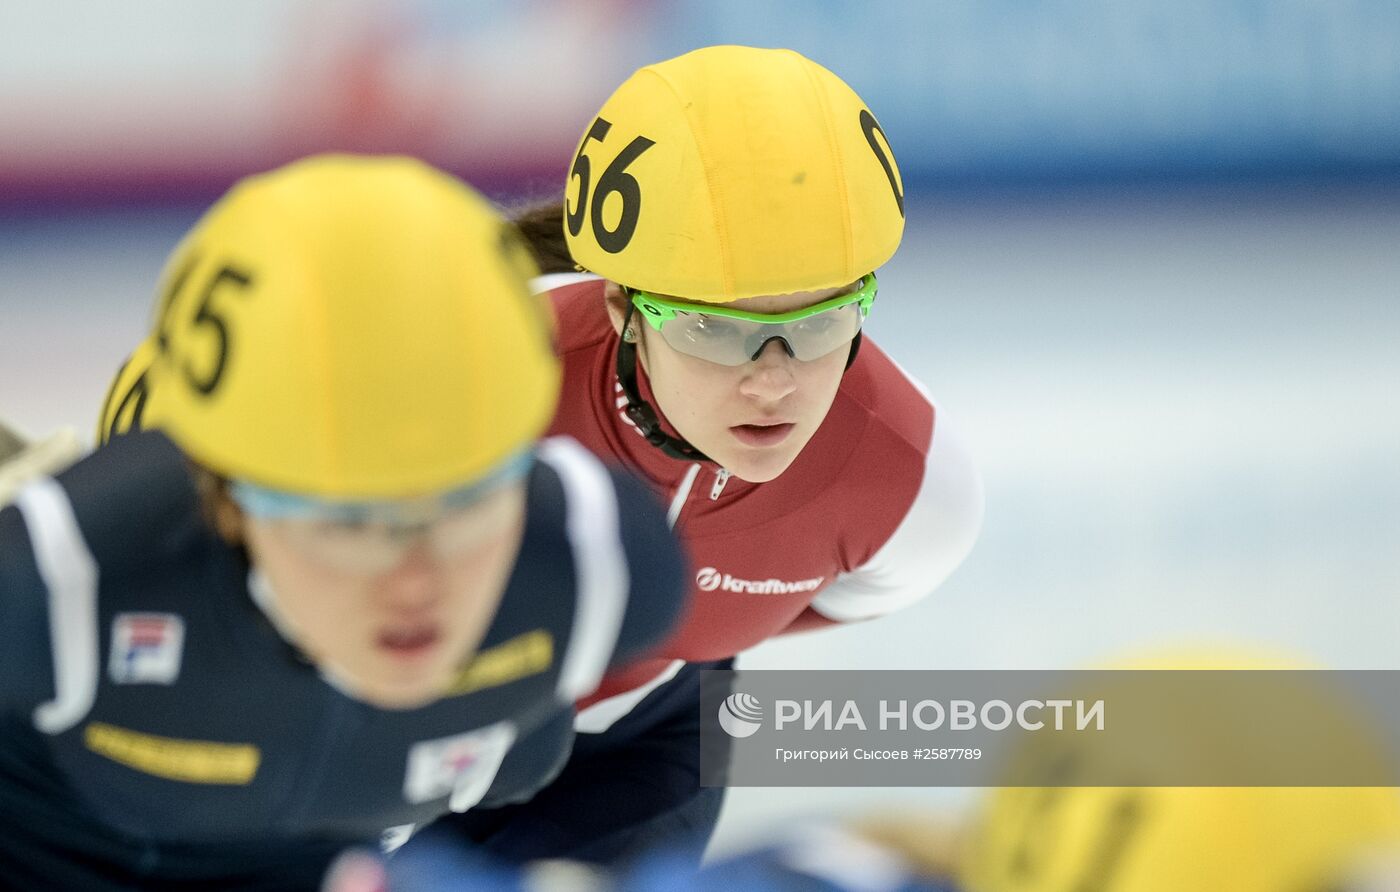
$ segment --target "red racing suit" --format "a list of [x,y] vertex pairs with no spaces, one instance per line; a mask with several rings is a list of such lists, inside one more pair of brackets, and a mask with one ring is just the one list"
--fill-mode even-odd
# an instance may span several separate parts
[[[684,662],[726,659],[784,632],[877,617],[912,604],[937,587],[968,554],[980,528],[983,496],[980,478],[967,451],[925,392],[867,337],[844,377],[827,417],[791,466],[774,481],[750,484],[711,463],[692,463],[671,458],[647,442],[622,410],[625,402],[615,371],[619,339],[605,312],[601,279],[542,276],[544,282],[575,279],[549,292],[557,316],[557,339],[565,370],[564,395],[550,433],[570,435],[598,455],[634,471],[670,502],[670,519],[688,548],[693,568],[689,615],[652,658],[608,675],[597,692],[581,704],[579,731],[601,732]],[[655,407],[643,370],[636,372],[642,396]]]

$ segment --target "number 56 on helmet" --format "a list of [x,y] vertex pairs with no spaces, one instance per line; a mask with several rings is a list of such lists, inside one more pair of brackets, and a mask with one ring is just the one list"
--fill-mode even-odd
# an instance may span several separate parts
[[584,268],[632,288],[691,301],[728,302],[746,297],[841,287],[862,278],[890,258],[901,240],[904,221],[903,185],[884,131],[856,93],[831,71],[791,50],[715,45],[640,69],[618,88],[583,135],[571,168],[563,222],[571,255]]

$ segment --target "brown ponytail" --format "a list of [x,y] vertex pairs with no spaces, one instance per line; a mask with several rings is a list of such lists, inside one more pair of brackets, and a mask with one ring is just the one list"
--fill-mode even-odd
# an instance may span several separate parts
[[230,546],[239,547],[243,546],[243,513],[230,494],[230,480],[191,460],[187,460],[186,464],[198,496],[201,518]]
[[543,202],[528,205],[509,213],[510,218],[522,235],[542,273],[574,272],[580,269],[570,255],[565,238],[563,225],[564,211],[564,198],[560,196]]

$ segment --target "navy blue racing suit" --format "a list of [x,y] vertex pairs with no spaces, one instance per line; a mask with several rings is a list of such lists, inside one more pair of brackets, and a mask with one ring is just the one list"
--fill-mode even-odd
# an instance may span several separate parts
[[570,751],[574,702],[607,670],[662,640],[681,612],[683,560],[650,493],[565,439],[545,442],[528,481],[527,518],[516,566],[482,644],[446,697],[422,708],[386,711],[356,700],[335,686],[276,630],[249,593],[256,573],[243,550],[226,544],[204,521],[184,456],[159,432],[119,437],[57,477],[34,480],[0,514],[0,885],[5,888],[142,889],[316,889],[328,862],[344,847],[404,837],[444,813],[525,800],[559,771]]

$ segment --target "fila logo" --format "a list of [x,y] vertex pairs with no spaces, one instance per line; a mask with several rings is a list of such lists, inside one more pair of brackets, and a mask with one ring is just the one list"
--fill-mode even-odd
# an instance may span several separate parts
[[185,627],[181,616],[167,613],[119,613],[114,617],[108,669],[112,681],[119,684],[148,683],[169,685],[174,683],[180,673]]
[[697,573],[695,579],[698,589],[707,592],[719,590],[742,594],[790,594],[816,591],[824,580],[824,576],[796,581],[785,581],[776,579],[754,580],[736,578],[713,567],[703,567]]

